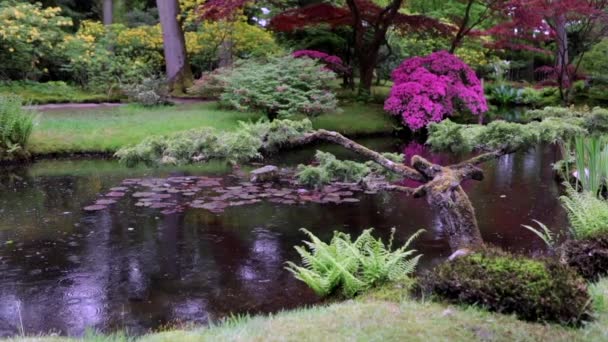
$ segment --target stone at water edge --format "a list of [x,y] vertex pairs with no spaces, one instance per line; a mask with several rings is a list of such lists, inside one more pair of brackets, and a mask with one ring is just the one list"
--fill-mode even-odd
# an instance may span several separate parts
[[115,204],[116,202],[115,200],[111,199],[100,199],[95,202],[96,205],[100,205],[104,206],[106,205]]
[[275,166],[271,165],[266,165],[266,166],[256,169],[250,172],[250,180],[252,183],[269,182],[278,181],[280,177],[279,172],[279,168]]

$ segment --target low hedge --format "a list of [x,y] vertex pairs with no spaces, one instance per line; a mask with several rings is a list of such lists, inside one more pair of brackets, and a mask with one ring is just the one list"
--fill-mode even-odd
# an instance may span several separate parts
[[583,277],[588,280],[597,281],[600,277],[608,275],[608,234],[589,239],[574,240],[568,240],[560,247],[562,260],[573,268]]
[[424,294],[429,295],[457,304],[478,305],[492,311],[509,314],[514,313],[521,319],[532,321],[544,321],[570,325],[577,325],[590,318],[590,299],[585,281],[571,268],[555,260],[537,260],[514,255],[496,250],[485,250],[441,264],[419,278],[416,288]]

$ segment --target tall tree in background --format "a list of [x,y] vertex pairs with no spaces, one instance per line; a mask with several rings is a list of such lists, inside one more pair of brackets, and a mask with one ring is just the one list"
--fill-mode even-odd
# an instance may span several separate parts
[[103,0],[103,7],[102,14],[103,24],[106,25],[111,25],[113,22],[113,0]]
[[468,36],[479,33],[482,30],[487,29],[508,2],[508,0],[411,0],[407,8],[417,13],[440,19],[446,20],[456,27],[450,38],[450,48],[449,52],[454,53],[462,44],[464,39]]
[[[346,0],[346,6],[339,6],[326,3],[320,3],[286,10],[273,18],[270,25],[274,30],[286,32],[322,24],[333,28],[341,26],[348,26],[352,28],[354,53],[359,69],[359,93],[364,94],[369,94],[373,83],[374,71],[378,62],[380,49],[387,44],[387,31],[392,28],[405,31],[413,31],[443,34],[448,34],[453,28],[434,19],[419,15],[407,15],[399,12],[405,0],[390,0],[386,6],[381,6],[369,0]],[[212,19],[220,18],[230,15],[245,5],[246,0],[209,0],[201,8],[202,17]]]
[[189,62],[188,61],[183,30],[178,20],[178,16],[180,11],[178,0],[157,0],[157,4],[162,31],[167,80],[170,88],[173,93],[184,93],[186,89],[192,85],[193,77]]
[[[578,63],[572,66],[572,52],[577,53],[579,62],[587,50],[604,36],[608,27],[608,18],[606,12],[608,8],[608,0],[510,0],[503,10],[505,20],[488,31],[495,39],[493,46],[500,49],[529,50],[553,54],[555,59],[553,71],[562,99],[565,103],[569,103],[569,95],[573,79],[578,69]],[[579,51],[572,51],[569,36],[576,36],[578,41]]]

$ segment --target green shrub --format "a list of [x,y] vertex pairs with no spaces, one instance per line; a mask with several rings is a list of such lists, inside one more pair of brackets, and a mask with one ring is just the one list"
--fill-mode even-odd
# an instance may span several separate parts
[[597,235],[589,239],[570,239],[560,246],[561,253],[561,257],[567,264],[578,272],[583,278],[593,281],[597,281],[602,277],[608,275],[608,234]]
[[[325,185],[332,182],[346,182],[357,183],[363,181],[368,175],[373,174],[380,176],[392,181],[402,178],[398,175],[390,171],[378,164],[372,161],[368,161],[363,163],[347,160],[339,160],[333,154],[320,151],[317,151],[315,155],[315,161],[317,165],[305,165],[299,164],[296,176],[299,183],[305,186],[313,188],[320,188]],[[382,153],[383,156],[397,163],[403,163],[405,157],[401,154],[393,153]]]
[[561,197],[562,204],[568,215],[572,233],[575,239],[588,239],[608,233],[608,202],[587,191],[578,192],[568,184],[566,187],[566,195]]
[[499,85],[491,88],[490,93],[490,98],[493,102],[503,106],[508,105],[513,105],[518,103],[519,97],[518,90],[513,87],[509,85],[503,84]]
[[265,63],[250,61],[243,61],[234,68],[227,79],[228,83],[220,98],[223,104],[232,108],[242,111],[261,111],[267,114],[269,118],[284,117],[298,113],[313,116],[335,110],[337,106],[337,100],[331,89],[331,84],[335,77],[334,73],[325,69],[314,61],[306,58],[297,59],[289,56],[274,58]]
[[140,83],[128,84],[122,86],[123,92],[128,96],[130,100],[146,106],[156,106],[169,104],[169,90],[166,82],[164,78],[156,76],[144,78]]
[[27,157],[27,144],[33,128],[33,115],[29,113],[22,108],[22,102],[21,98],[13,96],[0,96],[0,161],[5,160],[17,159]]
[[408,250],[409,246],[414,239],[421,234],[422,230],[412,235],[404,245],[396,250],[392,251],[393,238],[395,230],[391,231],[391,237],[387,245],[380,239],[374,238],[371,234],[373,229],[366,230],[353,242],[349,234],[335,232],[329,244],[322,241],[309,231],[302,229],[309,237],[311,241],[305,241],[305,247],[295,246],[303,261],[303,266],[298,266],[292,262],[287,262],[287,269],[294,274],[296,278],[303,281],[319,296],[326,296],[337,292],[348,298],[352,297],[370,288],[381,285],[387,282],[400,280],[408,277],[415,269],[421,255],[412,257],[416,250]]
[[225,92],[232,69],[228,68],[219,68],[209,72],[203,73],[200,79],[196,80],[193,85],[186,91],[189,94],[207,99],[219,99],[222,93]]
[[440,265],[420,278],[417,286],[423,293],[434,296],[452,303],[483,306],[489,310],[507,314],[514,313],[521,319],[533,321],[548,321],[566,324],[578,324],[589,318],[590,302],[586,283],[573,269],[554,260],[541,261],[508,254],[497,250],[485,250]]
[[212,159],[220,159],[235,163],[260,158],[262,153],[272,153],[278,150],[282,145],[287,144],[293,139],[299,137],[308,132],[312,131],[312,123],[306,119],[301,121],[275,120],[271,122],[263,121],[252,123],[240,123],[239,129],[235,131],[217,131],[208,127],[181,132],[171,136],[160,136],[150,137],[135,146],[122,148],[114,154],[122,162],[129,166],[133,166],[139,163],[152,164],[185,164],[206,161]]
[[297,176],[299,183],[310,187],[314,187],[318,188],[332,181],[349,182],[359,182],[372,171],[366,164],[347,160],[338,160],[333,154],[320,151],[316,151],[315,160],[319,166],[299,165]]

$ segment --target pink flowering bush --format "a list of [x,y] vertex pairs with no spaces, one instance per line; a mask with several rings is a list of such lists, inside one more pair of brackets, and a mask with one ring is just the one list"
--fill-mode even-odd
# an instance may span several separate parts
[[487,111],[488,107],[481,82],[470,67],[458,58],[445,51],[439,51],[424,57],[414,57],[403,62],[392,74],[394,83],[388,98],[385,102],[384,109],[392,114],[401,116],[403,123],[411,129],[416,130],[424,127],[433,122],[438,122],[451,115],[456,111],[467,112],[477,115]]
[[328,54],[320,51],[312,50],[298,50],[292,53],[293,58],[301,58],[306,57],[315,60],[317,60],[322,63],[330,70],[338,74],[342,74],[349,73],[349,67],[345,66],[341,58],[337,56]]

